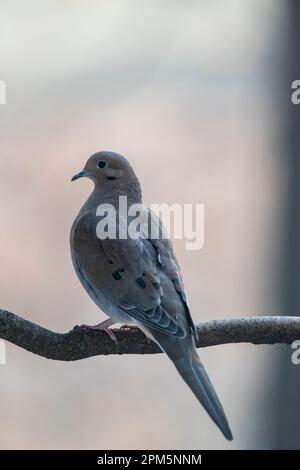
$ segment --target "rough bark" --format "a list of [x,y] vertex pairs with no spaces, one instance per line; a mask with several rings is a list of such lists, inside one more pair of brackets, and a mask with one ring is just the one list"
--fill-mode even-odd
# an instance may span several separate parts
[[[86,330],[76,327],[66,333],[57,333],[42,327],[5,310],[0,310],[0,338],[15,344],[28,351],[46,358],[63,361],[73,361],[99,355],[132,354],[155,354],[161,352],[157,345],[145,337],[143,333],[138,330],[113,329],[117,339],[117,344],[104,332]],[[199,339],[196,347],[204,347],[230,343],[237,343],[244,342],[256,344],[269,344],[282,343],[289,344],[300,337],[300,317],[264,316],[266,317],[249,317],[221,320],[216,320],[200,323],[197,327]]]

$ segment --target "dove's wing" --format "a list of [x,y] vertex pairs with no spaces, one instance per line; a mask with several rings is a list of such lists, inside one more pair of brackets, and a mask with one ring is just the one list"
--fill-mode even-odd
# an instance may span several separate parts
[[173,245],[161,221],[156,214],[148,209],[148,213],[150,214],[152,223],[157,227],[161,227],[155,232],[160,234],[160,238],[150,238],[150,241],[155,250],[156,256],[156,263],[159,267],[159,268],[173,284],[176,291],[179,295],[184,306],[187,321],[194,337],[197,338],[197,332],[191,316],[189,308],[181,270],[180,266],[175,255]]
[[[170,269],[162,270],[157,255],[157,250],[152,240],[142,239],[98,239],[94,228],[96,223],[89,212],[79,220],[73,230],[72,237],[77,263],[84,267],[84,274],[88,283],[101,292],[108,302],[110,302],[146,327],[177,337],[184,337],[188,328],[185,316],[186,308],[183,298],[184,294],[178,290],[180,282],[179,273],[171,275]],[[85,243],[88,237],[89,243]]]
[[[147,240],[140,239],[114,240],[107,239],[101,241],[101,247],[104,253],[104,257],[111,261],[111,287],[114,291],[113,299],[117,299],[117,306],[146,327],[177,337],[184,337],[186,333],[184,324],[177,315],[176,311],[169,312],[164,301],[164,288],[167,288],[168,278],[160,270],[156,260],[156,254],[151,243]],[[169,280],[169,290],[173,281]],[[103,293],[107,296],[109,293]]]

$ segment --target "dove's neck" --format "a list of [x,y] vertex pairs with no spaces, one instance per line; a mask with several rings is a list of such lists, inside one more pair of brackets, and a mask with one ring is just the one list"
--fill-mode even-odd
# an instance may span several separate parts
[[113,205],[116,209],[118,211],[120,199],[120,196],[124,197],[125,195],[127,198],[127,206],[135,204],[142,204],[142,193],[141,188],[139,182],[136,178],[128,180],[114,180],[110,181],[109,188],[102,185],[96,183],[93,191],[84,205],[81,211],[85,212],[86,210],[90,210],[95,208],[102,204],[109,204]]

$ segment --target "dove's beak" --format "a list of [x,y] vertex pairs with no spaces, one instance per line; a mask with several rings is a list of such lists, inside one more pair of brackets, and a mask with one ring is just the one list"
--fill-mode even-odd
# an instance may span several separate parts
[[73,176],[71,180],[72,181],[74,181],[80,178],[89,176],[89,171],[87,170],[83,170]]

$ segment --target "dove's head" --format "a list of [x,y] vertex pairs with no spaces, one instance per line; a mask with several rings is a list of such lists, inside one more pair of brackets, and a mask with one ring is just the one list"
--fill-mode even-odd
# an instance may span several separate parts
[[102,151],[92,155],[87,161],[83,170],[73,176],[71,181],[84,177],[91,179],[94,183],[96,188],[113,192],[120,192],[124,194],[135,191],[140,198],[141,196],[141,190],[139,182],[132,167],[126,158],[121,155],[120,154],[108,151]]

